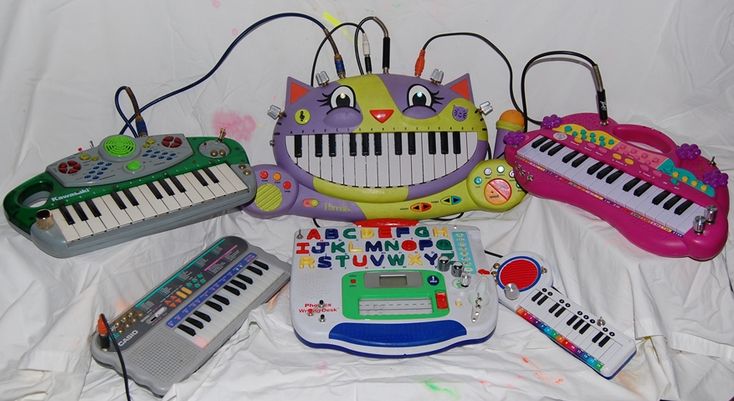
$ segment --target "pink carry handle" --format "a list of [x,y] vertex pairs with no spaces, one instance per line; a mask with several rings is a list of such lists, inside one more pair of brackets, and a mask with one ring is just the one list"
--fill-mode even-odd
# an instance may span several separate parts
[[679,161],[676,151],[677,145],[667,136],[661,132],[648,127],[632,124],[618,124],[612,128],[610,133],[614,136],[624,141],[628,145],[649,152],[649,149],[645,149],[635,145],[635,143],[639,143],[647,145],[655,149],[659,153],[672,160],[677,165]]

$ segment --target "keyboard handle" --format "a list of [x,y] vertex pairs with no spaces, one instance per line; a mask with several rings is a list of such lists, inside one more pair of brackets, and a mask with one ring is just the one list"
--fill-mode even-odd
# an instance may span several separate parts
[[613,127],[611,131],[612,135],[624,141],[629,145],[645,151],[650,151],[650,150],[635,144],[642,144],[650,146],[659,153],[671,159],[677,165],[679,161],[676,152],[676,143],[667,136],[661,132],[651,128],[643,126],[631,124],[620,124]]

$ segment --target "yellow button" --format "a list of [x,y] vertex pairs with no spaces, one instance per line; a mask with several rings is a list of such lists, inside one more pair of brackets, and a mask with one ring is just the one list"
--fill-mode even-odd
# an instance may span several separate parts
[[583,140],[579,137],[574,137],[574,142],[579,143],[583,142]]
[[690,184],[691,186],[696,187],[698,185],[698,181],[697,180],[693,180]]
[[181,291],[177,291],[176,294],[177,295],[182,299],[186,299],[187,297],[187,295]]
[[182,291],[188,295],[189,295],[193,292],[188,288],[186,287],[182,287],[181,290]]
[[297,124],[303,125],[307,124],[310,120],[310,112],[306,109],[298,109],[294,114],[294,118]]
[[145,143],[149,145],[151,145],[155,143],[155,139],[151,138],[147,139]]
[[676,178],[680,175],[678,171],[673,171],[675,172],[672,172],[671,176],[674,178]]
[[88,160],[90,159],[90,155],[87,153],[85,152],[80,154],[80,159],[83,160]]
[[625,163],[629,165],[633,165],[634,164],[634,160],[630,158],[625,158],[624,160],[624,164]]
[[615,160],[621,160],[622,156],[618,153],[613,153],[612,156]]
[[683,176],[681,179],[681,181],[685,183],[688,182],[688,178],[689,180],[688,176]]
[[706,191],[708,187],[705,183],[704,185],[701,185],[700,190],[702,191]]

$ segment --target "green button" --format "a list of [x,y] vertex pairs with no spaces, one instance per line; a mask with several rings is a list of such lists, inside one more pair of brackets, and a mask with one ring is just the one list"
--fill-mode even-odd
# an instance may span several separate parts
[[126,165],[126,168],[131,171],[135,171],[141,168],[142,166],[141,162],[138,160],[133,160]]
[[478,185],[482,183],[482,178],[478,177],[476,177],[474,178],[474,182],[477,186]]
[[110,155],[114,157],[126,157],[132,155],[136,148],[136,143],[132,138],[125,136],[120,135],[116,135],[108,138],[104,142],[102,146],[106,152]]

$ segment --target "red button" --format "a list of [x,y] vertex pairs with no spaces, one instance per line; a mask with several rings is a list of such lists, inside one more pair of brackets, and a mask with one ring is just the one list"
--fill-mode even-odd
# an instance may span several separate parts
[[438,309],[447,309],[448,307],[448,303],[447,296],[445,292],[436,292],[436,305]]
[[260,172],[260,178],[264,180],[268,178],[269,175],[267,171],[264,170]]
[[283,188],[286,190],[287,190],[291,189],[292,185],[293,184],[289,181],[285,181],[283,184]]

